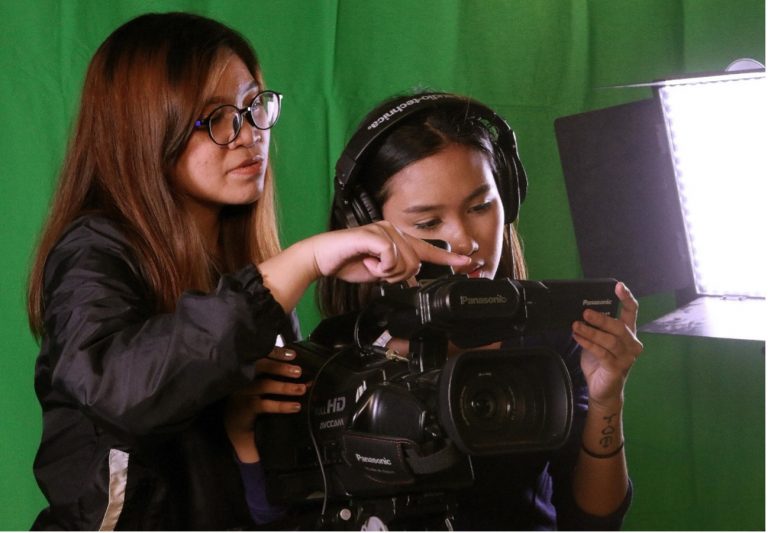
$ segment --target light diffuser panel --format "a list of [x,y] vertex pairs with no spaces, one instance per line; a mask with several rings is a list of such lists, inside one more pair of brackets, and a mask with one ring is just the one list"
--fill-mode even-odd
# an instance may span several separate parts
[[718,77],[672,82],[658,89],[665,117],[681,205],[687,231],[697,293],[709,295],[746,296],[765,296],[768,269],[767,200],[766,193],[768,144],[766,136],[766,82],[764,76],[745,75],[726,79]]

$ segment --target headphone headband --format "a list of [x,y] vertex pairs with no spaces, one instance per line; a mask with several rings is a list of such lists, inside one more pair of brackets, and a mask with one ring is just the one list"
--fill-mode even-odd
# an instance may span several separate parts
[[514,132],[505,120],[488,107],[472,99],[447,93],[423,93],[393,100],[388,110],[360,125],[347,144],[336,164],[334,183],[335,192],[334,207],[334,217],[341,226],[349,227],[362,225],[381,219],[378,208],[358,182],[357,176],[371,146],[402,122],[422,110],[444,106],[452,106],[465,110],[466,116],[481,119],[492,134],[494,149],[499,160],[497,164],[496,181],[505,211],[505,223],[513,222],[517,217],[520,204],[526,195],[527,181],[524,169],[518,155]]
[[399,101],[393,102],[393,107],[368,123],[360,126],[348,143],[337,162],[335,182],[338,190],[343,192],[348,189],[348,185],[353,177],[356,166],[370,145],[405,118],[420,110],[434,106],[422,104],[429,104],[441,99],[455,97],[445,93],[429,93],[422,95],[404,98]]

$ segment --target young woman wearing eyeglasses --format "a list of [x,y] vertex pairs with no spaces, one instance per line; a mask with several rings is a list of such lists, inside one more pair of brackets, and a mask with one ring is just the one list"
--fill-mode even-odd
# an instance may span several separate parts
[[318,276],[334,274],[352,282],[402,280],[415,274],[421,259],[453,265],[465,265],[468,258],[444,252],[399,232],[390,224],[317,235],[281,250],[278,243],[269,157],[270,130],[280,115],[281,95],[267,89],[253,49],[239,34],[217,22],[187,13],[142,15],[117,29],[99,48],[88,67],[78,118],[30,274],[28,300],[31,329],[41,342],[34,384],[43,412],[43,436],[33,469],[49,505],[37,518],[33,529],[246,529],[270,522],[281,514],[264,500],[252,425],[257,413],[291,411],[296,403],[262,401],[262,392],[301,395],[305,388],[269,380],[254,388],[254,380],[263,373],[294,377],[301,370],[289,362],[293,355],[275,344],[298,335],[291,312],[303,292]]

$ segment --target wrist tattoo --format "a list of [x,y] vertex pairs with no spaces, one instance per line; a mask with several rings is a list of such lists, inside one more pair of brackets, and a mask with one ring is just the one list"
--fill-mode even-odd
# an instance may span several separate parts
[[601,431],[602,436],[599,442],[600,446],[604,449],[608,449],[613,445],[615,438],[616,428],[614,424],[614,419],[618,416],[614,412],[613,414],[602,417],[605,425]]
[[[618,421],[618,413],[603,416],[604,426],[601,431],[601,436],[599,440],[599,445],[602,450],[608,450],[614,446],[617,436],[617,429],[615,421]],[[587,455],[599,459],[604,459],[616,456],[620,453],[624,446],[624,441],[620,442],[618,446],[613,450],[606,453],[596,453],[591,451],[582,441],[582,448]]]

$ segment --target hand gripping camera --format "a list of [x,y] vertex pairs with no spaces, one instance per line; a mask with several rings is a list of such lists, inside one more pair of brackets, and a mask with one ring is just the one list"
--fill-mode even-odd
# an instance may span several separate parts
[[[395,504],[405,507],[389,510],[391,515],[423,512],[432,495],[449,493],[473,484],[471,456],[554,450],[567,440],[573,416],[572,384],[560,355],[542,345],[510,349],[486,348],[501,339],[517,339],[551,330],[568,330],[587,307],[616,317],[619,302],[614,293],[615,280],[533,281],[473,279],[452,274],[411,287],[400,285],[380,285],[373,303],[355,317],[336,317],[322,322],[308,340],[292,344],[307,381],[313,382],[298,415],[263,415],[257,426],[257,440],[267,479],[267,495],[273,503],[296,503],[316,499],[327,501],[385,502],[388,508]],[[409,341],[409,354],[398,354],[375,344],[382,332]]]

